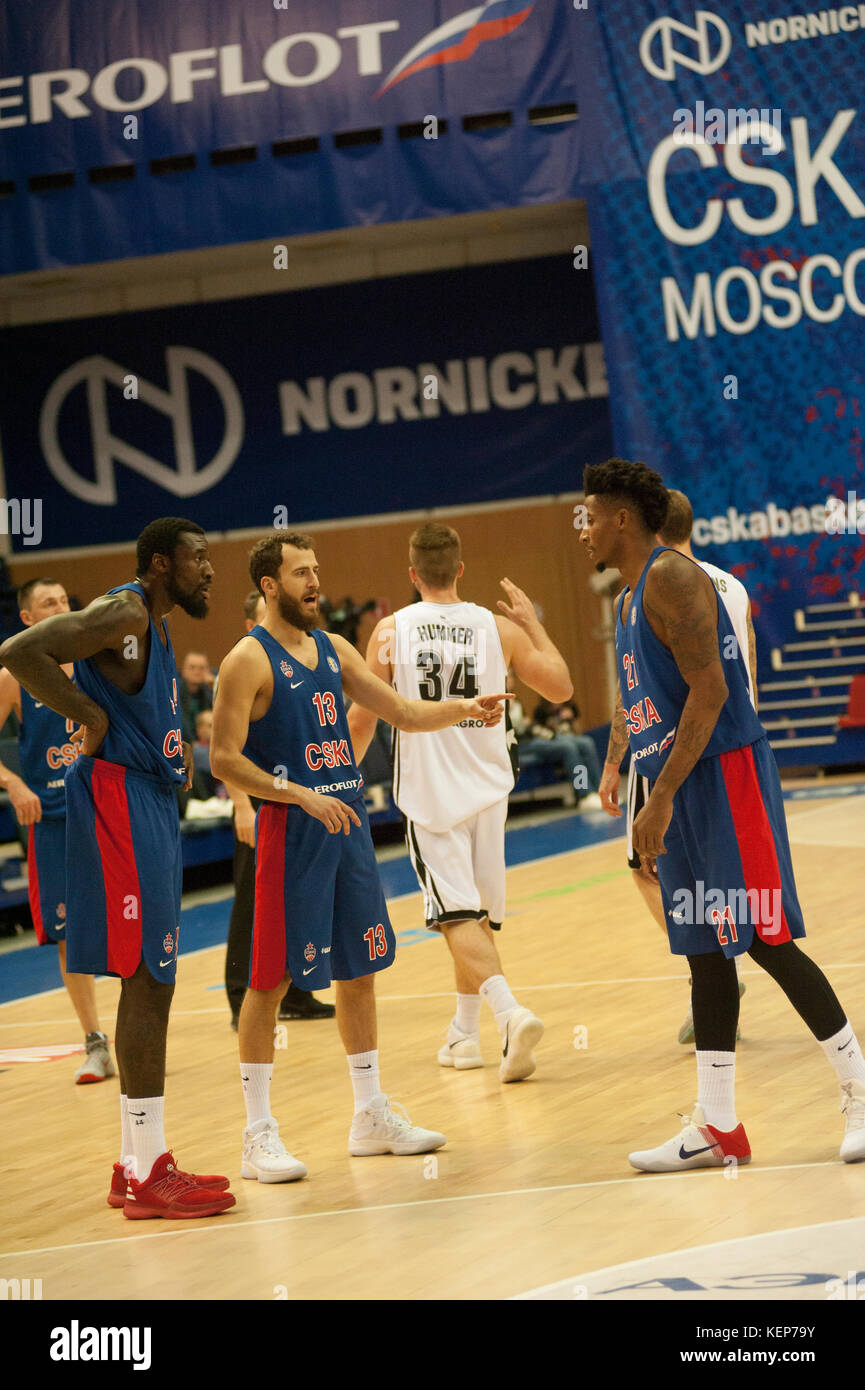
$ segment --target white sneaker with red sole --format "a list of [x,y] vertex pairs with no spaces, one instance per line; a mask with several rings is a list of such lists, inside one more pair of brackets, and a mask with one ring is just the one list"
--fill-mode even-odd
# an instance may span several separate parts
[[691,1117],[681,1116],[686,1122],[680,1133],[658,1148],[629,1153],[629,1163],[636,1169],[647,1172],[675,1172],[707,1167],[723,1167],[733,1159],[738,1165],[750,1163],[751,1151],[744,1128],[740,1123],[733,1132],[723,1132],[706,1123],[702,1107],[696,1103]]

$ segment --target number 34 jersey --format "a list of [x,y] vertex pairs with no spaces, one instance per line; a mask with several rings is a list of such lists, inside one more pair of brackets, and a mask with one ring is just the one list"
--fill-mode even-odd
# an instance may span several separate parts
[[[515,738],[506,718],[491,728],[470,719],[441,731],[409,733],[394,731],[394,798],[400,810],[411,821],[434,832],[446,831],[506,797],[514,786],[515,766],[510,750]],[[490,610],[467,602],[444,604],[417,602],[396,612],[391,655],[394,689],[406,698],[435,701],[500,693],[506,690],[506,667],[495,617]]]

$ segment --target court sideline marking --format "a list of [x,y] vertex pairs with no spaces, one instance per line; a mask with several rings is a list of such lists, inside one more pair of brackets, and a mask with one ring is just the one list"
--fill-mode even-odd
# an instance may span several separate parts
[[[642,1183],[651,1175],[653,1187],[665,1180],[680,1180],[684,1177],[716,1177],[719,1169],[706,1169],[680,1173],[641,1174],[625,1178],[504,1190],[490,1192],[331,1210],[241,1221],[233,1221],[178,1231],[172,1230],[31,1249],[21,1249],[10,1252],[0,1252],[0,1260],[134,1242],[238,1230],[259,1226],[351,1215],[365,1215],[387,1211],[527,1195],[539,1195],[556,1191],[564,1192]],[[746,1181],[759,1174],[831,1167],[842,1168],[846,1166],[840,1159],[810,1163],[773,1165],[765,1167],[750,1168]]]

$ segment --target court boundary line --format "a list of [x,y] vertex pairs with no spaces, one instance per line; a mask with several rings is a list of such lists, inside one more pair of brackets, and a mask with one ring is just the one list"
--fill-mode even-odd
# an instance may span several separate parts
[[[578,846],[534,859],[527,860],[507,867],[508,872],[569,855],[595,849],[627,837],[623,835],[600,840],[593,844]],[[13,999],[0,1002],[0,1009],[29,1000],[67,992],[62,984],[51,989],[26,994]],[[210,950],[225,948],[225,943],[215,943],[211,945],[184,952],[178,958],[178,966],[181,960],[199,955]],[[422,890],[418,888],[408,892],[385,897],[388,903],[400,902],[412,897],[422,897]],[[193,911],[199,906],[208,906],[213,904],[197,904],[186,910]],[[215,901],[227,901],[230,895],[226,893],[226,897]],[[101,979],[119,978],[112,976],[100,976]]]
[[[368,1216],[373,1213],[510,1197],[539,1195],[552,1192],[565,1192],[643,1183],[652,1178],[651,1186],[659,1186],[659,1181],[680,1180],[685,1177],[717,1178],[718,1168],[677,1173],[639,1174],[623,1178],[466,1194],[444,1197],[292,1214],[278,1217],[236,1221],[184,1229],[143,1233],[39,1248],[0,1252],[0,1260],[40,1255],[142,1241],[206,1234],[214,1232],[352,1215]],[[847,1166],[840,1159],[807,1163],[770,1165],[765,1167],[750,1167],[745,1181],[750,1181],[754,1175],[831,1167],[842,1168]]]
[[852,1223],[865,1222],[865,1216],[852,1216],[832,1221],[820,1222],[788,1228],[776,1228],[693,1247],[679,1247],[652,1255],[584,1271],[578,1275],[565,1277],[509,1297],[506,1301],[526,1301],[570,1282],[577,1282],[582,1279],[595,1278],[634,1268],[655,1259],[660,1260],[678,1254],[700,1254],[727,1246],[731,1246],[764,1239],[776,1235],[791,1235],[822,1230],[832,1227],[843,1227]]
[[[685,978],[684,973],[666,975],[580,981],[537,984],[518,984],[513,987],[520,993],[567,989],[675,982]],[[416,994],[376,995],[376,1003],[395,1002],[415,1002],[430,999],[453,998],[453,990]],[[73,1020],[68,1019],[22,1020],[11,1022],[0,1022],[0,1029],[39,1026],[64,1026]],[[171,1017],[193,1017],[222,1014],[226,1011],[224,1006],[208,1008],[183,1010],[172,1010]],[[865,961],[827,964],[820,969],[827,970],[865,969]],[[766,975],[759,967],[741,971],[741,976],[755,979]],[[41,996],[26,996],[20,1000],[7,1001],[7,1005],[23,1003]],[[202,948],[202,952],[223,949],[218,944],[207,948]],[[61,993],[66,991],[58,990],[50,993]]]

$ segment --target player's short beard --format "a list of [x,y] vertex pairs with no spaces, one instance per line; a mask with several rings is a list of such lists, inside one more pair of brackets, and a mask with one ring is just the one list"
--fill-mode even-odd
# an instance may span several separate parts
[[207,598],[197,591],[191,594],[186,594],[179,590],[172,575],[166,586],[168,596],[190,616],[196,619],[202,619],[206,617],[208,612]]
[[286,591],[277,579],[277,603],[280,616],[283,621],[303,632],[309,632],[319,624],[320,616],[317,600],[314,609],[307,610]]

